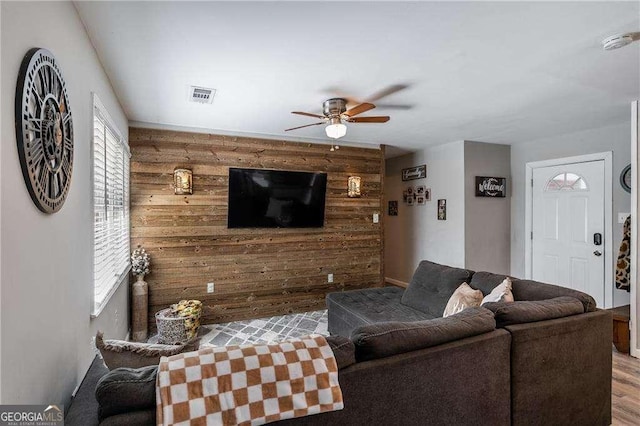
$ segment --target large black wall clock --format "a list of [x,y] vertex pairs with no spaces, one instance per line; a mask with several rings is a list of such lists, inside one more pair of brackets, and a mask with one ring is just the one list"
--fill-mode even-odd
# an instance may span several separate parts
[[35,48],[29,50],[22,61],[17,82],[15,105],[15,120],[17,144],[23,176],[32,200],[39,209],[46,213],[54,213],[60,209],[64,203],[70,186],[73,161],[73,131],[72,118],[66,86],[60,69],[52,53],[45,49]]

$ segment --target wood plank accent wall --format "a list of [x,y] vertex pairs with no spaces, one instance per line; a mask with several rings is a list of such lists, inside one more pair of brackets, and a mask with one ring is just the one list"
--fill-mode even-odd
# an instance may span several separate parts
[[[131,153],[131,246],[144,246],[152,257],[151,274],[145,278],[149,285],[149,324],[155,329],[154,313],[182,299],[199,299],[204,303],[203,323],[213,323],[323,309],[326,293],[383,285],[382,181],[384,173],[384,150],[344,147],[332,153],[326,145],[137,128],[131,128],[129,134]],[[227,229],[228,171],[229,167],[255,168],[323,172],[328,174],[324,227],[312,229]],[[184,166],[193,170],[193,195],[173,195],[173,169]],[[362,176],[362,198],[347,198],[347,180],[350,175]],[[215,293],[206,293],[207,282],[215,282]],[[373,224],[373,213],[380,213],[380,223]],[[327,273],[334,273],[334,283],[327,283]]]

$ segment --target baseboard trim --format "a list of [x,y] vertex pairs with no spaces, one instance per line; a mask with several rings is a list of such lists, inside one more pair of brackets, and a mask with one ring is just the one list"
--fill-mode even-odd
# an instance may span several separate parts
[[408,283],[406,282],[391,278],[387,277],[385,277],[385,283],[393,285],[404,288],[406,288],[408,287]]

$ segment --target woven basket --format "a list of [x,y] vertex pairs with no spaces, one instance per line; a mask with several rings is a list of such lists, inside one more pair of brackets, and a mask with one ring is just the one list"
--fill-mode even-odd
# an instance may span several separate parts
[[158,343],[163,344],[181,344],[185,343],[189,340],[186,327],[185,326],[185,320],[190,317],[177,317],[171,314],[171,309],[167,308],[157,312],[155,316],[158,333]]

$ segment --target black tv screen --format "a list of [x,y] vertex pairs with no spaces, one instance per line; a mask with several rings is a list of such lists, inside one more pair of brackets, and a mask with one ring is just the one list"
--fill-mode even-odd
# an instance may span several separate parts
[[228,224],[228,228],[300,228],[323,227],[324,223],[326,184],[327,180],[327,173],[318,173],[253,169],[229,168]]

